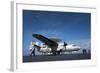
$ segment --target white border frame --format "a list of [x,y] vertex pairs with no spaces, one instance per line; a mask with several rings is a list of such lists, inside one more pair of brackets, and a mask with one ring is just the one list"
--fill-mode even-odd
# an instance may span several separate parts
[[[88,66],[92,66],[96,65],[97,62],[95,61],[97,60],[96,55],[96,44],[95,37],[96,37],[94,32],[95,32],[97,26],[96,23],[96,8],[94,7],[84,7],[70,6],[54,5],[39,4],[35,4],[31,2],[26,2],[28,3],[22,2],[13,2],[11,3],[12,11],[11,9],[12,14],[11,21],[12,19],[11,25],[12,23],[12,27],[11,27],[13,32],[11,34],[12,41],[11,45],[12,43],[11,56],[12,54],[11,61],[11,70],[16,71],[25,71],[30,70],[28,71],[32,70],[45,69],[54,69],[58,68],[61,69],[59,68],[73,67]],[[40,62],[22,63],[22,11],[23,9],[32,10],[41,10],[48,11],[46,10],[53,11],[58,11],[69,12],[67,11],[72,12],[78,12],[87,13],[91,13],[91,54],[92,52],[91,56],[91,60],[82,60],[66,61],[62,61],[46,62]]]

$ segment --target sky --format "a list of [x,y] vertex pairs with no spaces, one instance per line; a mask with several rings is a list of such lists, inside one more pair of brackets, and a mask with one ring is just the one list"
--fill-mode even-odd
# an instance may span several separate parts
[[43,11],[27,10],[23,10],[23,55],[28,55],[29,53],[29,46],[31,41],[39,41],[36,38],[32,37],[32,34],[35,33],[40,34],[46,37],[56,37],[63,40],[64,41],[70,44],[72,43],[80,46],[83,47],[85,46],[85,48],[90,47],[91,31],[91,15],[90,13],[68,12],[64,12],[48,11]]

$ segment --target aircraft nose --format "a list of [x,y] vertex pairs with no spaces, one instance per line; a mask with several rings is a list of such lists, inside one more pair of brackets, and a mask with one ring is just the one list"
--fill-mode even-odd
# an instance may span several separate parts
[[82,48],[79,47],[76,49],[80,50]]
[[78,46],[75,48],[78,50],[80,50],[80,47]]

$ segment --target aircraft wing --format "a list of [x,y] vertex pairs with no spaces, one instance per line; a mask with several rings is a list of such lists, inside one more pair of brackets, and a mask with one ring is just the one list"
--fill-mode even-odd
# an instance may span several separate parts
[[47,38],[39,34],[32,34],[32,36],[39,40],[47,45],[52,48],[53,47],[57,47],[58,45],[58,43],[54,42],[54,41]]

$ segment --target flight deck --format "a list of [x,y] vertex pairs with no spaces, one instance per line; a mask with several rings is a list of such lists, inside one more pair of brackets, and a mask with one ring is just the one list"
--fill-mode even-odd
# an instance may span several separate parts
[[64,61],[71,60],[69,61],[74,60],[87,60],[91,59],[91,54],[89,53],[84,53],[86,54],[80,53],[78,54],[67,54],[55,55],[56,56],[52,55],[48,55],[34,56],[23,56],[23,61],[24,63],[31,62],[39,62],[52,61]]

